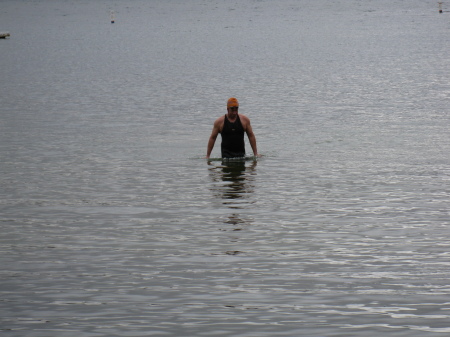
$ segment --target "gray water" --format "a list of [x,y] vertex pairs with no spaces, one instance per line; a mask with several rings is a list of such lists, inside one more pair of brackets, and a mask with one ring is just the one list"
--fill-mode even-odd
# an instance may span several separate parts
[[[450,95],[450,12],[440,14],[435,0],[331,0],[302,1],[286,0],[151,0],[147,1],[1,0],[0,5],[0,31],[9,31],[12,37],[0,41],[0,232],[0,330],[3,336],[281,336],[446,336],[450,334],[450,159],[449,107]],[[262,159],[233,163],[203,159],[214,120],[226,112],[226,100],[233,95],[241,102],[240,112],[250,117]],[[220,138],[212,154],[220,157]],[[110,10],[115,12],[115,24],[110,24]]]

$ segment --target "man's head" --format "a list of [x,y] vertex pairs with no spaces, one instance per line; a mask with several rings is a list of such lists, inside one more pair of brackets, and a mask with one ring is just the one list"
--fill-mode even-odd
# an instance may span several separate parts
[[227,110],[230,111],[236,111],[236,113],[239,107],[239,104],[237,99],[233,97],[232,97],[228,99],[227,106]]
[[227,104],[227,108],[231,108],[235,107],[238,108],[239,106],[238,100],[236,98],[232,97],[230,99],[229,97]]

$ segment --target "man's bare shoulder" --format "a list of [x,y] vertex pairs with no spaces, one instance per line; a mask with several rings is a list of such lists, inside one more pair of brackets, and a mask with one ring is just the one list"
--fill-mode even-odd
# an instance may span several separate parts
[[218,118],[217,118],[214,123],[214,126],[219,126],[223,125],[224,121],[224,118],[226,117],[222,116]]
[[250,124],[250,119],[246,116],[242,114],[239,114],[239,117],[241,121],[241,123],[246,124]]

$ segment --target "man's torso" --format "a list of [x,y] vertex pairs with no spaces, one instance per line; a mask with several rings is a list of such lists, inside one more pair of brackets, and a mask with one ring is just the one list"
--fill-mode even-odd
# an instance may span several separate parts
[[238,114],[234,122],[231,122],[228,118],[226,114],[224,117],[224,121],[221,132],[222,139],[221,148],[222,154],[222,158],[228,158],[245,157],[245,150],[244,135],[245,131],[240,118]]

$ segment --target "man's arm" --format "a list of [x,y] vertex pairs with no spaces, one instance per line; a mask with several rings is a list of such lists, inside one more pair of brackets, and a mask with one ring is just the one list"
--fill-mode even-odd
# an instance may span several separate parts
[[249,130],[248,128],[247,130],[247,134],[249,141],[250,144],[253,151],[255,157],[258,157],[259,155],[257,149],[256,138],[250,126]]
[[245,119],[245,130],[247,134],[248,139],[254,154],[254,156],[258,157],[259,155],[257,149],[257,147],[256,138],[254,134],[251,126],[250,121],[246,116]]
[[207,150],[206,159],[209,159],[210,156],[215,144],[215,142],[220,131],[220,122],[221,121],[217,120],[216,121],[214,124],[211,135],[210,135],[207,147]]

